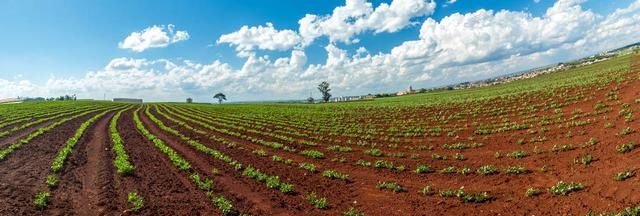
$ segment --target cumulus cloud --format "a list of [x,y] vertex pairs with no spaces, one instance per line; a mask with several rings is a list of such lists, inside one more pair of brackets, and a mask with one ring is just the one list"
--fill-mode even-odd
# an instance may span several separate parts
[[327,36],[331,42],[356,43],[360,40],[353,36],[370,30],[375,33],[390,32],[396,32],[406,27],[417,23],[411,19],[418,17],[429,15],[433,13],[436,5],[433,0],[393,0],[390,4],[382,3],[374,9],[372,3],[363,0],[346,0],[344,6],[336,7],[330,15],[321,15],[307,14],[298,21],[299,25],[298,32],[290,30],[278,30],[274,28],[272,23],[268,23],[264,26],[244,26],[238,31],[223,35],[217,40],[217,44],[226,43],[235,46],[239,56],[246,57],[253,54],[255,49],[284,51],[296,47],[305,47],[311,44],[317,37]]
[[[124,58],[113,59],[102,68],[77,79],[52,78],[43,86],[4,80],[0,80],[0,90],[15,89],[25,92],[56,94],[61,93],[77,93],[82,97],[101,98],[103,92],[135,97],[152,98],[159,100],[181,100],[187,97],[209,99],[212,92],[223,91],[234,100],[251,100],[269,98],[305,98],[319,81],[328,80],[337,95],[360,94],[386,92],[402,89],[411,84],[415,86],[431,86],[490,77],[575,58],[633,43],[640,37],[640,0],[605,16],[599,15],[582,8],[580,0],[559,0],[541,16],[534,16],[528,12],[480,10],[465,14],[452,14],[438,21],[430,19],[424,21],[415,40],[407,41],[385,53],[372,54],[363,46],[352,53],[333,42],[324,46],[327,54],[325,63],[309,64],[304,50],[296,48],[295,44],[278,44],[273,42],[275,35],[284,33],[274,29],[272,25],[244,28],[244,33],[226,37],[224,42],[236,45],[239,52],[250,52],[242,66],[237,68],[219,61],[203,64],[186,60],[181,62],[162,59],[155,60]],[[370,14],[355,20],[369,20],[374,10],[363,1],[347,3],[348,10],[337,14]],[[326,35],[320,24],[326,17],[306,15],[307,23],[318,26],[305,33],[300,32],[299,43],[305,43],[305,35]],[[253,53],[256,49],[287,50],[292,48],[288,57],[273,59]],[[268,36],[256,35],[257,39],[244,37],[252,32],[265,32]],[[391,31],[393,25],[375,26],[382,31]],[[336,36],[354,40],[350,36]],[[389,11],[393,7],[394,1],[389,6]]]
[[374,9],[371,3],[364,0],[346,0],[346,5],[335,8],[332,14],[324,16],[309,14],[299,20],[299,31],[303,39],[305,45],[311,44],[316,38],[324,35],[328,37],[331,42],[357,43],[358,39],[352,38],[356,35],[366,31],[372,31],[375,33],[387,32],[391,33],[396,32],[410,25],[415,24],[411,19],[418,17],[430,15],[434,12],[436,5],[435,1],[429,0],[394,0],[390,4],[382,3]]
[[239,56],[249,56],[255,49],[268,50],[275,50],[282,51],[290,49],[301,42],[300,36],[295,32],[291,30],[276,30],[272,23],[266,23],[266,26],[249,27],[245,25],[235,32],[223,35],[217,40],[217,44],[228,43],[231,45],[236,46],[236,51],[238,51]]
[[587,32],[593,27],[598,16],[589,10],[581,10],[580,1],[566,0],[560,0],[554,5],[541,17],[534,17],[530,14],[525,12],[515,12],[503,10],[496,12],[482,9],[472,13],[464,14],[457,13],[443,18],[439,23],[429,17],[423,24],[420,31],[419,40],[407,41],[390,52],[397,58],[430,62],[423,68],[427,70],[455,65],[461,65],[477,63],[508,58],[514,55],[527,55],[574,42],[585,37]]
[[152,48],[157,48],[166,47],[171,44],[190,39],[187,31],[175,31],[175,26],[171,24],[166,26],[162,25],[158,26],[156,25],[149,27],[139,32],[133,32],[126,38],[118,44],[119,48],[124,49],[130,49],[136,52],[142,52],[147,49]]

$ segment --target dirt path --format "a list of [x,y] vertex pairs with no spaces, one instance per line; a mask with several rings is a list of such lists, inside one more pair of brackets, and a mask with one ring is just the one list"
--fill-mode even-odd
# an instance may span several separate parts
[[109,121],[114,114],[114,111],[102,117],[87,129],[70,156],[59,178],[60,184],[58,188],[52,191],[51,205],[46,212],[53,214],[96,215],[104,215],[107,209],[112,209],[115,207],[108,201],[114,197],[112,187],[113,187],[112,180],[109,175],[112,170],[108,145],[108,137],[107,128]]

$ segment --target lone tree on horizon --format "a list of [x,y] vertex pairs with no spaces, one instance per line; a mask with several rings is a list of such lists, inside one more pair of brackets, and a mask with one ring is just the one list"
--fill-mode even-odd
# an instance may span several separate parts
[[328,102],[331,97],[330,91],[331,91],[329,83],[326,81],[324,81],[318,85],[318,89],[322,94],[322,98],[324,102]]
[[215,94],[213,98],[218,99],[219,103],[220,105],[224,99],[226,102],[227,98],[226,100],[226,95],[222,93],[218,93],[216,94]]

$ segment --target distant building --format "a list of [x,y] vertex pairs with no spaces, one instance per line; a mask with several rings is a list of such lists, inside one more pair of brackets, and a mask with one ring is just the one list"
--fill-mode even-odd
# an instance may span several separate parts
[[334,97],[330,99],[330,102],[343,102],[356,101],[369,100],[373,100],[373,96],[371,95],[365,95],[363,96],[344,96]]
[[5,99],[0,99],[0,104],[4,104],[17,103],[21,102],[21,100],[17,98],[9,98]]
[[395,94],[398,96],[412,94],[416,93],[416,91],[412,88],[411,84],[408,89],[405,91],[401,91]]
[[125,98],[113,98],[113,102],[122,102],[137,103],[141,103],[144,101],[141,99]]

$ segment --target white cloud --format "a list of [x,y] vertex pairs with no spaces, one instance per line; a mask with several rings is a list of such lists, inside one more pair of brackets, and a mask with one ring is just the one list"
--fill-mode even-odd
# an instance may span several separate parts
[[420,40],[408,41],[390,51],[395,58],[406,59],[412,62],[418,62],[429,61],[423,69],[428,70],[451,66],[478,63],[508,58],[514,55],[527,55],[557,47],[569,43],[573,43],[586,36],[586,32],[593,27],[597,16],[590,11],[583,11],[578,1],[571,1],[561,0],[547,10],[543,17],[534,17],[530,14],[523,12],[480,10],[467,14],[453,14],[444,18],[439,22],[429,18],[424,23],[420,31]]
[[266,23],[266,26],[249,27],[245,25],[235,32],[223,35],[217,40],[217,44],[226,43],[236,46],[236,51],[238,51],[239,55],[245,57],[251,54],[255,49],[284,51],[292,48],[301,42],[300,36],[295,32],[291,30],[277,30],[274,28],[272,23]]
[[345,6],[336,7],[331,15],[323,16],[308,14],[298,21],[300,25],[299,30],[305,45],[311,44],[318,37],[324,35],[328,37],[331,42],[355,43],[359,40],[352,38],[356,35],[366,31],[372,31],[375,33],[388,32],[392,33],[413,24],[412,18],[430,15],[434,12],[436,5],[435,1],[429,0],[394,0],[390,4],[382,3],[374,9],[371,4],[365,0],[346,0]]
[[[81,97],[101,98],[103,92],[115,96],[142,97],[146,99],[180,101],[187,97],[193,97],[201,101],[209,99],[213,91],[223,91],[233,100],[305,98],[319,81],[328,80],[331,84],[336,96],[341,95],[387,92],[402,89],[411,84],[416,87],[440,85],[461,81],[480,79],[575,58],[635,42],[640,35],[640,0],[627,7],[605,16],[598,15],[579,6],[583,1],[559,0],[539,18],[526,12],[479,10],[473,13],[448,15],[439,21],[428,19],[423,22],[419,34],[415,40],[407,41],[386,53],[371,54],[364,46],[353,52],[339,48],[335,42],[324,46],[327,53],[326,62],[319,64],[308,64],[307,57],[304,51],[296,48],[292,49],[289,57],[272,59],[268,56],[248,55],[242,67],[236,68],[219,61],[203,64],[187,60],[179,62],[164,59],[154,60],[123,58],[113,59],[100,70],[88,73],[79,79],[52,78],[43,86],[4,80],[0,80],[0,90],[20,89],[21,95],[44,94],[55,95],[76,93]],[[298,45],[284,45],[273,42],[275,37],[257,37],[261,39],[242,38],[237,44],[237,50],[251,52],[257,49],[287,50]],[[246,31],[257,31],[272,35],[283,34],[267,23],[267,27],[246,27]],[[319,25],[318,19],[326,19],[309,15],[301,20],[311,25]],[[306,43],[304,35],[325,35],[323,31],[301,33],[300,43]],[[378,29],[391,30],[382,24]],[[353,14],[370,11],[366,9]],[[348,7],[362,7],[354,4]],[[308,29],[316,30],[322,27]]]
[[390,4],[382,3],[374,9],[372,3],[362,0],[346,0],[344,6],[336,7],[330,15],[319,15],[307,14],[298,21],[299,27],[298,32],[290,30],[276,30],[270,22],[266,26],[253,27],[244,26],[238,31],[223,35],[217,40],[217,44],[226,43],[235,46],[239,56],[246,57],[253,54],[255,49],[285,51],[297,46],[304,47],[309,46],[317,37],[327,36],[331,42],[356,43],[360,41],[353,36],[369,30],[375,33],[390,32],[396,32],[408,26],[416,24],[412,19],[418,17],[430,15],[434,12],[436,4],[433,0],[393,0]]
[[136,52],[142,52],[147,49],[154,48],[167,47],[168,45],[182,41],[188,40],[189,36],[188,32],[184,31],[174,31],[175,25],[170,24],[165,27],[164,25],[156,26],[156,25],[149,27],[145,29],[140,32],[133,32],[126,38],[118,44],[119,48],[124,49],[130,49]]

